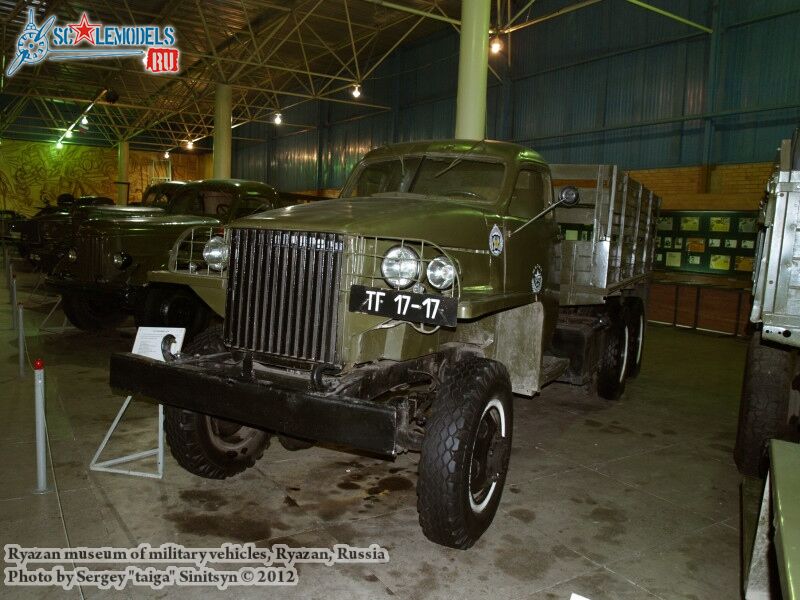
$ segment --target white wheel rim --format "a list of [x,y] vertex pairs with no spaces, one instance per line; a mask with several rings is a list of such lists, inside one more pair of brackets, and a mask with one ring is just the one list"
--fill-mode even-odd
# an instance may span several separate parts
[[640,317],[639,332],[638,331],[637,350],[636,362],[637,366],[640,363],[643,346],[644,326],[645,328],[644,317],[643,313]]
[[[479,514],[487,507],[492,498],[497,486],[497,481],[492,483],[484,499],[479,503],[475,502],[471,489],[472,463],[472,458],[474,455],[474,440],[470,460],[469,476],[467,488],[467,494],[471,509],[474,513]],[[504,408],[501,401],[497,398],[493,398],[487,404],[484,409],[479,420],[479,424],[482,422],[484,417],[489,410],[493,408],[497,410],[499,416],[501,437],[506,438],[506,422]]]
[[622,363],[619,378],[620,383],[624,380],[626,372],[627,364],[628,353],[629,335],[629,331],[627,325],[625,325],[624,330],[624,342],[622,348],[623,348]]

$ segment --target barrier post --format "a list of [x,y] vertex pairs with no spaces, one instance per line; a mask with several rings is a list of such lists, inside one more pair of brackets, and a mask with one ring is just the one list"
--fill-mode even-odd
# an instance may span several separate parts
[[17,320],[18,342],[19,366],[19,377],[24,379],[25,373],[25,343],[24,320],[23,315],[24,307],[22,303],[17,303]]
[[17,298],[17,292],[16,279],[13,275],[10,281],[10,299],[12,310],[12,328],[17,330],[18,326],[17,312],[14,308],[18,305]]
[[45,392],[44,363],[42,359],[36,359],[33,364],[34,368],[35,396],[35,417],[37,482],[36,493],[43,493],[47,492],[47,473],[46,469],[47,453],[46,427],[45,412]]

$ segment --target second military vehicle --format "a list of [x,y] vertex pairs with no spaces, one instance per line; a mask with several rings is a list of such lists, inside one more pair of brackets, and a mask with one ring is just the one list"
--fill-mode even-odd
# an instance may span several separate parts
[[[111,356],[111,386],[148,396],[165,404],[165,432],[174,457],[186,469],[205,478],[227,478],[255,464],[274,434],[291,450],[317,443],[341,445],[390,458],[406,451],[421,452],[417,490],[419,521],[427,538],[454,548],[469,548],[491,524],[500,501],[509,461],[513,424],[512,392],[530,397],[555,380],[589,387],[607,399],[619,398],[627,378],[637,375],[642,359],[647,278],[651,268],[658,197],[611,165],[550,166],[535,152],[510,143],[460,140],[389,145],[371,152],[355,167],[339,199],[263,213],[234,221],[226,229],[198,226],[183,234],[174,247],[167,272],[154,274],[159,281],[191,286],[225,322],[202,333],[176,357],[164,343],[166,363],[126,353]],[[562,240],[561,228],[595,225],[588,240]]]
[[740,406],[739,422],[734,457],[740,472],[753,476],[765,475],[768,465],[768,443],[770,438],[800,441],[800,361],[797,357],[800,345],[800,235],[800,136],[795,132],[794,139],[782,141],[777,168],[768,184],[766,199],[762,204],[753,279],[753,304],[750,319],[755,327],[748,348]]
[[208,319],[208,312],[191,289],[180,286],[148,285],[147,272],[165,266],[172,245],[181,232],[192,226],[202,225],[213,228],[233,219],[280,206],[278,194],[273,187],[260,182],[237,180],[205,180],[182,184],[163,210],[141,216],[122,214],[103,217],[96,215],[79,222],[74,237],[74,246],[67,249],[47,279],[48,287],[61,294],[64,312],[71,323],[80,329],[95,330],[116,326],[132,313],[140,325],[165,325],[186,327],[190,336],[203,328]]

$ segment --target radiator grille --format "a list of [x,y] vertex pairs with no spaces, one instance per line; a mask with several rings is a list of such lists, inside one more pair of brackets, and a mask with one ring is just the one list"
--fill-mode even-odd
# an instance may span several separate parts
[[76,265],[76,271],[80,280],[93,282],[103,277],[105,272],[104,265],[107,258],[107,251],[105,239],[97,235],[91,235],[81,234],[76,241],[76,247],[78,258]]
[[226,310],[225,339],[232,348],[322,363],[336,363],[338,295],[343,247],[342,236],[337,234],[248,229],[232,229],[231,234],[231,249]]

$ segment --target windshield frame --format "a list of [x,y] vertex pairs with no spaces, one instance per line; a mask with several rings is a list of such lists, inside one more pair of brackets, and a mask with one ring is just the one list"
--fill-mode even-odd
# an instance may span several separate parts
[[[496,199],[475,200],[465,196],[449,196],[426,194],[425,197],[433,200],[442,199],[484,207],[498,207],[504,203],[503,193],[508,183],[509,174],[515,171],[507,161],[497,156],[477,153],[453,152],[415,152],[382,157],[371,159],[362,159],[353,170],[341,192],[340,198],[345,199],[360,198],[371,198],[375,195],[363,196],[349,195],[363,171],[370,166],[381,163],[392,161],[406,163],[407,168],[411,168],[407,163],[420,159],[414,167],[414,172],[408,179],[408,187],[413,186],[426,159],[438,161],[451,162],[458,159],[460,164],[468,162],[480,162],[500,165],[504,168]],[[390,192],[381,192],[385,196],[391,194],[420,194],[407,189]],[[458,168],[458,164],[452,168]]]

